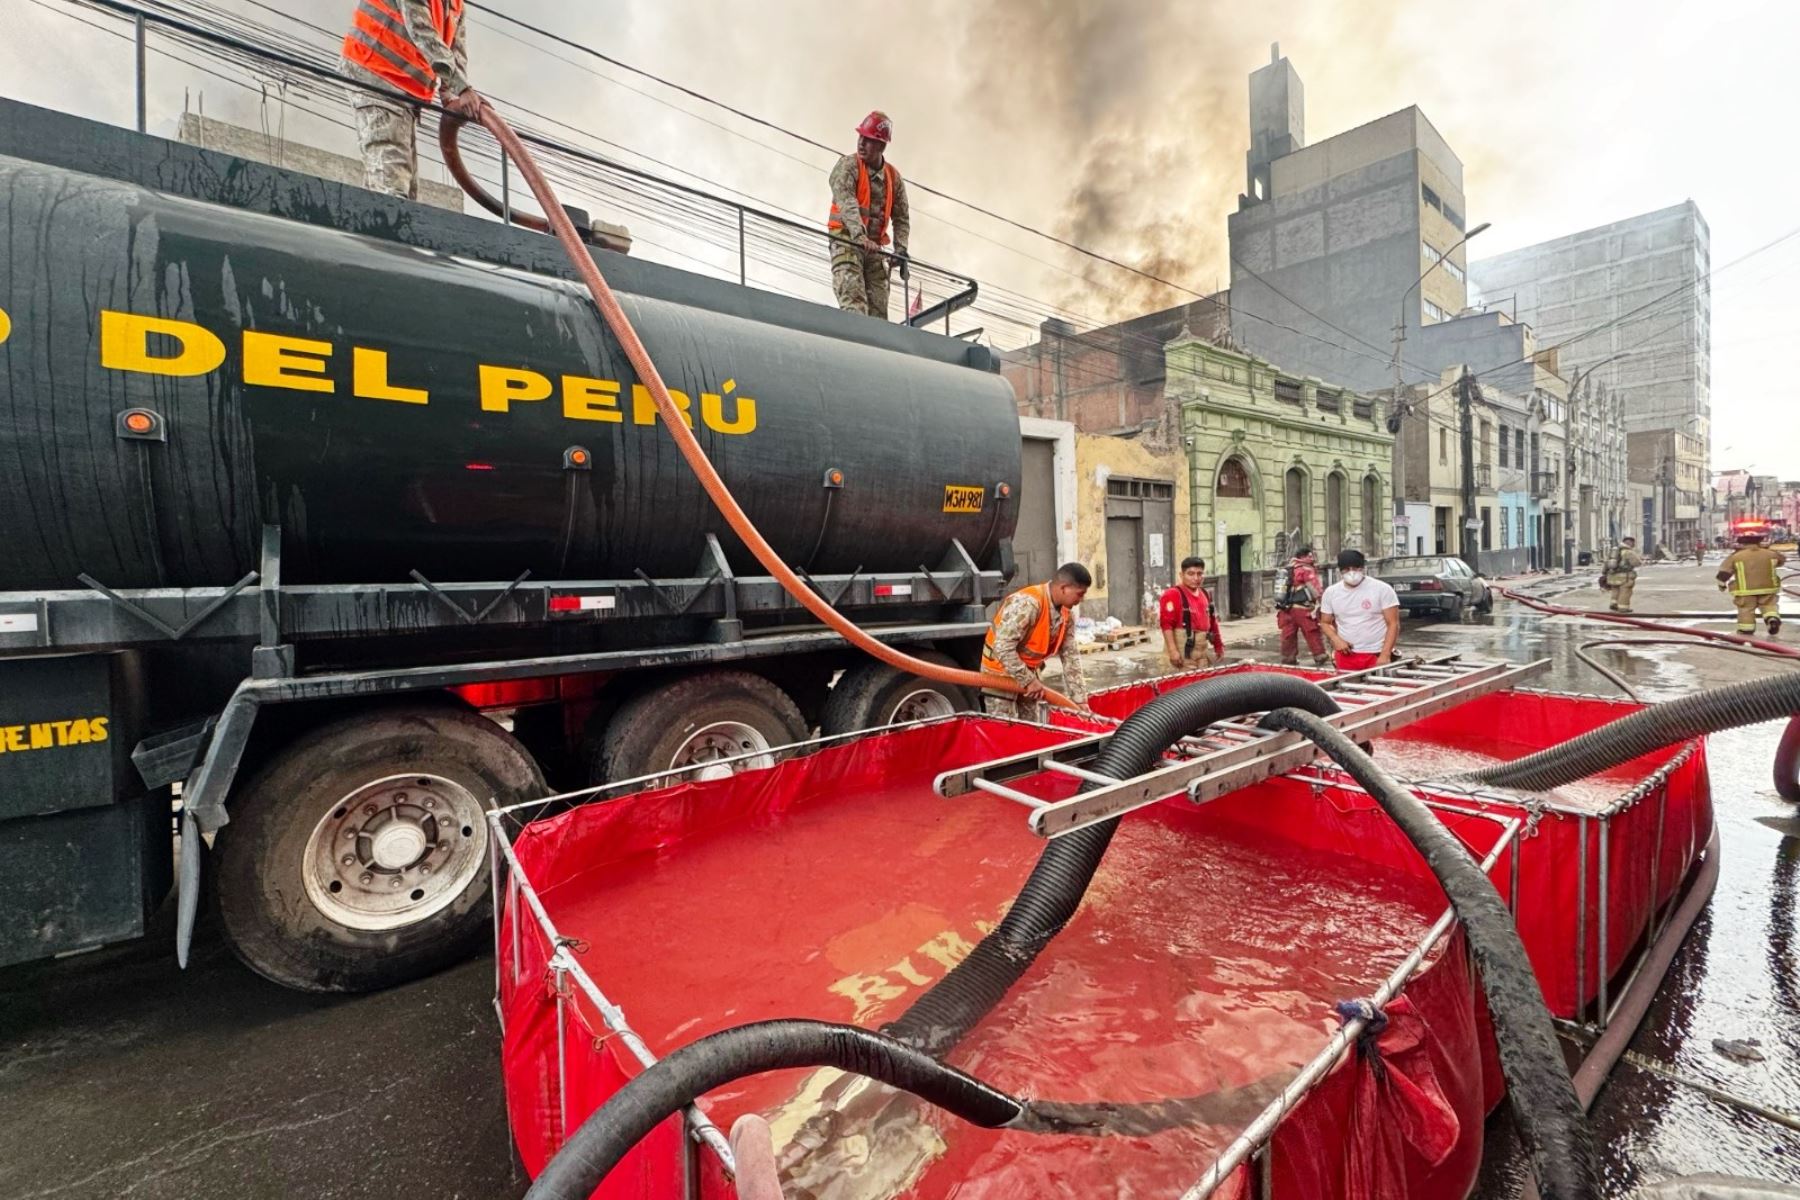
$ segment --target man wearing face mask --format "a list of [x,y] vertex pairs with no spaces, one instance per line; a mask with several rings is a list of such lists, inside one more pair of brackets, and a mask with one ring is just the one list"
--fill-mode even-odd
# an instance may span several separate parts
[[1366,559],[1360,551],[1346,548],[1338,556],[1340,579],[1325,591],[1320,608],[1321,624],[1325,635],[1335,651],[1334,663],[1339,671],[1357,671],[1391,662],[1398,637],[1400,616],[1397,595],[1389,584],[1366,576]]

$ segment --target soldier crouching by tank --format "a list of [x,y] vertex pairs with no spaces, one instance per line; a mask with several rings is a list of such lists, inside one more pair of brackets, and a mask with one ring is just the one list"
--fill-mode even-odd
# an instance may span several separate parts
[[1764,617],[1770,636],[1778,635],[1782,624],[1779,612],[1780,582],[1777,569],[1786,564],[1785,556],[1763,544],[1766,534],[1763,529],[1753,527],[1740,530],[1737,535],[1738,549],[1725,559],[1716,577],[1721,591],[1729,590],[1737,613],[1737,633],[1743,635],[1754,634],[1758,617]]
[[1276,580],[1275,601],[1280,639],[1281,662],[1286,665],[1298,665],[1299,638],[1304,637],[1315,666],[1331,665],[1315,610],[1322,594],[1321,581],[1316,569],[1313,548],[1302,545]]
[[[892,125],[886,114],[875,110],[859,125],[857,152],[843,156],[828,177],[832,198],[828,228],[832,236],[831,266],[834,292],[841,309],[888,319],[890,258],[905,273],[910,229],[910,213],[905,186],[893,164],[885,160],[885,151],[892,138]],[[892,256],[882,249],[890,243],[891,227]]]
[[1613,594],[1609,611],[1627,614],[1631,612],[1631,603],[1638,570],[1643,564],[1643,559],[1636,549],[1634,537],[1627,536],[1622,538],[1619,546],[1610,557],[1600,579],[1599,586]]
[[988,631],[981,660],[982,674],[999,679],[1009,678],[1024,688],[1022,693],[983,688],[984,707],[987,713],[1041,723],[1047,719],[1046,689],[1039,675],[1044,664],[1053,657],[1062,661],[1062,687],[1069,698],[1085,708],[1087,693],[1074,633],[1075,614],[1091,583],[1091,575],[1081,563],[1064,563],[1051,580],[1019,589],[1000,604]]

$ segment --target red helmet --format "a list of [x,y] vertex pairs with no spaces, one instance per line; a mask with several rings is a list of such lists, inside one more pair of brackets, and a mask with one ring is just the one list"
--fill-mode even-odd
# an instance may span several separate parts
[[877,110],[871,112],[857,128],[857,134],[880,142],[886,145],[892,141],[892,130],[891,121],[885,113]]

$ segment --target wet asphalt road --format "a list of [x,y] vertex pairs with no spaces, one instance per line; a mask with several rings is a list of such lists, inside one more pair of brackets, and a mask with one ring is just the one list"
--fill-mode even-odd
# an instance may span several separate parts
[[[375,996],[323,1000],[286,992],[240,968],[210,926],[203,926],[194,963],[184,974],[167,955],[169,936],[55,963],[0,972],[0,1198],[179,1200],[372,1197],[517,1198],[527,1184],[512,1155],[502,1101],[489,959]],[[1715,738],[1711,760],[1724,855],[1718,893],[1685,946],[1633,1049],[1651,1062],[1777,1109],[1800,1110],[1800,819],[1772,795],[1768,770],[1780,726],[1763,726]],[[1750,1173],[1800,1184],[1800,1133],[1730,1108],[1627,1062],[1603,1092],[1595,1116],[1614,1196],[1641,1182],[1701,1170]],[[1556,667],[1540,686],[1595,692],[1614,690],[1575,659],[1572,646],[1601,633],[1591,624],[1545,619],[1505,605],[1493,618],[1459,625],[1408,624],[1403,645],[1423,651],[1457,649],[1521,659],[1550,656]],[[1736,654],[1661,649],[1631,655],[1622,669],[1649,698],[1665,698],[1783,668]],[[1639,609],[1717,609],[1722,601],[1691,566],[1647,569],[1638,593]],[[1515,1194],[1520,1171],[1505,1118],[1490,1119],[1491,1169],[1478,1195],[1493,1200]],[[1714,1039],[1760,1039],[1764,1062],[1737,1062],[1713,1050]],[[1096,664],[1097,684],[1156,669],[1153,657]],[[1237,653],[1272,658],[1274,646],[1239,645]]]

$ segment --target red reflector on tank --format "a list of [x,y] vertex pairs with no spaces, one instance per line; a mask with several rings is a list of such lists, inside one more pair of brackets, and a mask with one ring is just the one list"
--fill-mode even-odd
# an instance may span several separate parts
[[913,589],[911,584],[876,584],[872,593],[877,597],[899,596],[904,597],[912,595]]
[[476,462],[469,462],[465,464],[465,470],[474,471],[492,471],[495,469],[490,463]]
[[612,595],[566,595],[551,595],[548,600],[548,610],[553,613],[561,613],[610,610],[616,607],[616,597]]

